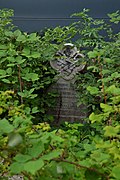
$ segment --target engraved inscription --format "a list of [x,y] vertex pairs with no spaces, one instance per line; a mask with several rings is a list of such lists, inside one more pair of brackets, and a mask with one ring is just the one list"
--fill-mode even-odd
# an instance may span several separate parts
[[58,96],[56,100],[56,106],[51,110],[50,108],[49,113],[53,115],[54,115],[55,121],[55,122],[59,123],[62,121],[70,121],[68,122],[82,121],[82,119],[86,116],[83,110],[84,110],[85,107],[83,106],[77,107],[77,103],[76,92],[74,86],[74,78],[76,73],[82,71],[85,67],[85,63],[84,63],[80,65],[78,62],[81,59],[79,58],[84,58],[84,55],[79,52],[76,47],[75,48],[73,44],[65,44],[65,45],[62,50],[57,53],[58,58],[50,62],[51,66],[59,72],[59,74],[57,82],[53,85],[51,86],[50,90],[55,90],[58,92]]

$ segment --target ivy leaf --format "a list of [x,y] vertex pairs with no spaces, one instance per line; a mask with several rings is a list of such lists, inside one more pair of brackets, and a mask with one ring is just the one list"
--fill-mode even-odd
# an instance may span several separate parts
[[42,159],[39,159],[35,161],[30,161],[24,164],[24,170],[32,174],[33,175],[35,175],[36,172],[41,169],[44,165],[44,163]]

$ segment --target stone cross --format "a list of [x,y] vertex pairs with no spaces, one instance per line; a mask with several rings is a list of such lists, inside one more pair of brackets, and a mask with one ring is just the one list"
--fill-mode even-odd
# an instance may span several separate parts
[[80,72],[83,71],[86,65],[84,61],[82,60],[81,62],[81,59],[84,59],[84,55],[80,53],[74,45],[70,43],[66,43],[68,44],[64,44],[64,46],[62,50],[60,50],[57,52],[55,60],[50,61],[50,63],[53,69],[56,69],[58,72],[57,80],[55,84],[52,85],[50,89],[58,92],[59,96],[56,100],[56,106],[51,110],[50,108],[49,114],[52,114],[54,117],[54,122],[56,122],[58,124],[64,121],[74,122],[79,121],[79,122],[82,121],[85,116],[85,113],[83,113],[84,106],[77,107],[77,102],[75,86],[74,84],[75,80],[75,75]]

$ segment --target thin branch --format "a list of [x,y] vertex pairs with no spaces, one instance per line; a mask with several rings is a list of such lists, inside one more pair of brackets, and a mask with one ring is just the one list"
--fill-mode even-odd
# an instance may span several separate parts
[[[20,92],[22,92],[22,86],[21,73],[21,69],[19,64],[18,67],[18,76],[20,88]],[[23,99],[21,95],[21,104],[23,104]]]
[[58,159],[54,159],[52,160],[59,161],[60,161],[74,165],[79,168],[89,169],[87,170],[95,172],[101,176],[105,177],[107,179],[105,180],[109,180],[109,177],[106,175],[98,171],[97,169],[84,166],[85,165],[81,165],[75,162],[73,162],[60,158]]

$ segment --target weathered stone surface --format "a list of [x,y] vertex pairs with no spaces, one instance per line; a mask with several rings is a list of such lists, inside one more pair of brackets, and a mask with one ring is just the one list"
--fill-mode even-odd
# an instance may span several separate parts
[[53,114],[55,118],[55,122],[58,123],[59,123],[63,121],[75,122],[76,121],[83,121],[81,120],[85,117],[85,113],[81,112],[83,111],[85,107],[83,106],[77,107],[77,103],[76,92],[73,85],[70,81],[65,80],[61,78],[55,84],[51,86],[51,90],[53,90],[57,91],[59,95],[57,99],[56,100],[56,106],[52,109],[54,110],[50,110],[49,113]]
[[60,51],[58,51],[57,55],[57,59],[51,61],[51,66],[59,72],[57,78],[57,82],[51,86],[50,91],[52,91],[54,90],[58,92],[58,97],[56,100],[56,105],[52,110],[50,109],[51,110],[47,113],[54,115],[55,121],[57,123],[59,123],[63,121],[75,122],[76,121],[82,121],[85,116],[84,109],[85,108],[83,105],[79,107],[77,107],[77,101],[75,88],[74,84],[75,80],[74,78],[76,74],[77,73],[82,71],[85,67],[85,62],[84,64],[82,60],[80,65],[80,58],[84,58],[84,55],[79,52],[76,47],[75,48],[73,44],[65,44],[64,48]]

